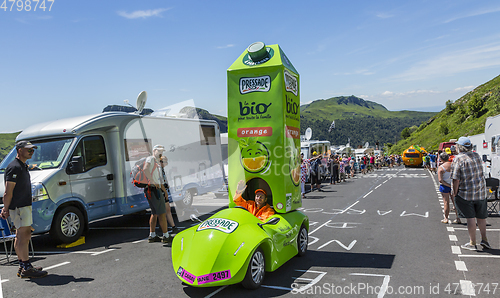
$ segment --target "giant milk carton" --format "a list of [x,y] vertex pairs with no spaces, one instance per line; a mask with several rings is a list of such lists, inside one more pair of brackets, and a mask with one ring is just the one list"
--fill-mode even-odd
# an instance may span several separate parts
[[250,46],[230,67],[227,72],[228,88],[228,157],[229,171],[228,179],[229,191],[229,203],[231,207],[235,206],[233,200],[238,182],[243,179],[246,183],[247,187],[243,195],[243,199],[253,199],[255,190],[260,188],[266,191],[269,204],[273,206],[277,213],[285,213],[296,209],[301,206],[300,178],[300,111],[299,74],[278,45],[267,46],[261,42],[256,42]]

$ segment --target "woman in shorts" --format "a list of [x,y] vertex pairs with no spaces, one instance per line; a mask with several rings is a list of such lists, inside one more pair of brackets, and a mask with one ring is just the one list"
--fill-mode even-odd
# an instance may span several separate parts
[[[439,167],[437,172],[440,185],[439,190],[442,195],[444,206],[444,219],[440,221],[445,224],[449,223],[450,204],[451,182],[451,163],[449,160],[449,155],[446,153],[441,153],[440,158],[443,163]],[[461,223],[456,208],[455,208],[456,218],[454,223]],[[452,199],[453,205],[454,203]]]

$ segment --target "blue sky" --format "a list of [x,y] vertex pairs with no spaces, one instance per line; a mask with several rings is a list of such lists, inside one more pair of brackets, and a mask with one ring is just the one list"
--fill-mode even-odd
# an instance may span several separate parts
[[156,0],[84,1],[55,0],[52,4],[46,0],[46,10],[33,11],[34,0],[30,11],[17,11],[18,7],[7,0],[0,10],[0,99],[2,106],[0,132],[18,131],[38,122],[102,112],[107,104],[122,104],[127,98],[132,104],[141,90],[149,92],[146,107],[158,109],[186,100],[193,100],[197,106],[213,113],[226,116],[227,101],[226,70],[252,42],[261,41],[267,44],[279,44],[301,75],[300,93],[302,104],[341,95],[353,95],[382,104],[390,110],[409,110],[440,111],[448,99],[456,100],[467,92],[500,74],[500,2],[496,1],[281,1],[164,1]]

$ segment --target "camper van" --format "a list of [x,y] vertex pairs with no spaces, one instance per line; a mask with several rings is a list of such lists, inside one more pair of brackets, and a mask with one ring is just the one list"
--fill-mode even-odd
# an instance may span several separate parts
[[[482,134],[472,135],[474,136],[469,136],[472,146],[472,151],[477,153],[481,156],[482,156],[486,155],[486,159],[489,160],[490,158],[490,148],[488,140],[485,138],[485,134],[483,132]],[[482,164],[483,168],[483,172],[485,177],[489,177],[490,166],[491,165],[483,160]]]
[[485,154],[482,155],[484,161],[490,164],[489,176],[493,178],[500,179],[500,141],[500,115],[495,116],[486,118],[485,126],[485,130],[484,137],[486,142],[487,142],[486,146],[489,146],[489,156]]
[[[49,232],[57,243],[70,243],[76,241],[88,227],[89,222],[115,215],[124,215],[146,210],[149,206],[142,189],[132,184],[131,169],[141,158],[152,155],[152,148],[157,144],[163,145],[166,151],[162,154],[168,158],[168,164],[164,169],[175,205],[179,215],[179,209],[191,207],[194,195],[216,190],[223,185],[223,173],[219,132],[217,122],[205,120],[145,116],[120,112],[109,112],[99,114],[53,121],[32,126],[22,131],[15,140],[28,140],[38,147],[28,161],[32,185],[33,207],[33,223],[34,233],[42,233]],[[0,164],[0,180],[3,181],[4,169],[16,156],[15,147]],[[4,183],[0,187],[0,194],[4,193]]]
[[[330,146],[330,142],[328,141],[311,140],[307,141],[308,140],[301,140],[301,152],[304,156],[303,159],[309,159],[313,157],[313,153],[316,152],[317,155],[322,154],[323,155],[322,162],[320,166],[320,180],[322,180],[329,175],[327,164],[327,158],[331,153]],[[309,183],[310,179],[310,174],[308,169],[307,180]]]

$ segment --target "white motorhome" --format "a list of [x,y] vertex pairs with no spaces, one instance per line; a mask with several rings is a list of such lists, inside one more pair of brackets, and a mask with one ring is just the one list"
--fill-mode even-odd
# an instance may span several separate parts
[[[144,189],[135,187],[131,182],[131,168],[141,158],[152,154],[152,147],[159,143],[166,148],[164,154],[168,159],[168,164],[164,169],[177,210],[184,208],[189,211],[194,195],[214,191],[223,185],[223,174],[218,124],[214,121],[143,116],[121,112],[109,112],[99,114],[53,121],[32,126],[24,130],[17,136],[16,141],[28,140],[38,147],[28,163],[31,168],[30,174],[32,184],[34,233],[49,232],[56,241],[62,243],[70,243],[77,240],[88,227],[89,222],[115,215],[122,215],[147,210],[149,206],[143,193]],[[0,180],[3,181],[4,169],[16,156],[15,147],[0,164]],[[0,195],[4,194],[4,186],[1,182]]]
[[483,158],[483,163],[482,161],[483,168],[483,172],[485,176],[485,177],[489,177],[490,168],[490,164],[489,163],[484,161],[485,159],[488,160],[490,159],[490,148],[489,144],[490,142],[485,138],[485,134],[483,132],[482,134],[472,135],[474,136],[469,136],[469,138],[473,147],[472,150],[477,153],[481,156],[486,156],[486,158]]
[[367,148],[363,148],[355,149],[354,151],[356,160],[357,160],[361,159],[364,155],[368,155],[367,156],[374,153],[374,148],[369,147]]
[[500,142],[499,144],[500,136],[500,115],[495,116],[486,118],[485,126],[485,130],[484,137],[486,142],[490,149],[489,152],[489,156],[484,154],[483,156],[483,160],[490,164],[489,176],[493,178],[500,179]]
[[[327,158],[331,155],[330,145],[330,141],[308,140],[301,140],[301,154],[303,154],[305,159],[309,159],[313,157],[313,153],[316,152],[316,155],[320,154],[324,155],[321,161],[320,170],[320,175],[321,173],[320,179],[322,180],[329,175],[327,164]],[[307,181],[310,181],[310,173],[308,167]]]

